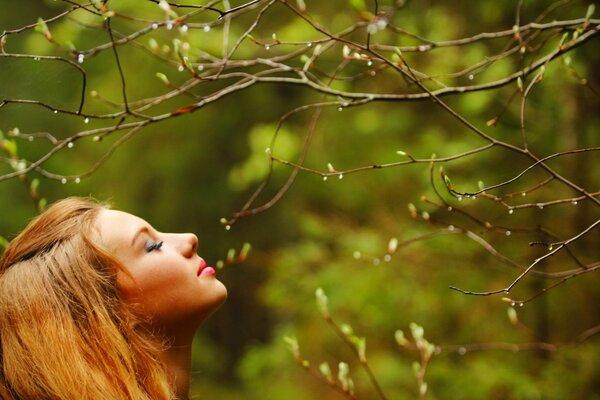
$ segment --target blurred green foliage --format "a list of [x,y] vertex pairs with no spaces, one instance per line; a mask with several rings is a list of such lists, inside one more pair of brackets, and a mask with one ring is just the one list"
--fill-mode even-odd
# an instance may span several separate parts
[[[323,100],[323,96],[293,85],[261,84],[223,98],[197,111],[148,126],[117,149],[107,163],[79,183],[45,179],[32,172],[27,179],[40,178],[39,195],[51,201],[70,195],[93,196],[147,219],[160,230],[194,231],[200,236],[199,254],[212,262],[225,258],[228,250],[249,241],[254,248],[245,264],[226,266],[219,274],[229,289],[230,299],[197,336],[194,366],[193,398],[262,400],[338,399],[342,396],[316,380],[296,365],[282,337],[297,336],[302,354],[315,367],[325,360],[332,366],[348,362],[358,399],[375,399],[375,394],[357,360],[323,320],[314,301],[314,291],[321,286],[328,295],[330,312],[338,322],[350,324],[358,336],[366,337],[368,361],[389,399],[416,399],[419,391],[411,364],[419,359],[418,353],[397,345],[393,334],[415,322],[424,327],[426,339],[440,347],[484,343],[556,343],[558,352],[493,350],[472,352],[446,351],[433,355],[426,373],[428,399],[600,399],[600,347],[597,336],[577,344],[578,334],[599,323],[600,307],[597,273],[579,277],[516,311],[526,330],[518,329],[506,316],[507,305],[497,297],[471,297],[448,290],[450,284],[481,291],[503,287],[517,274],[463,235],[442,235],[401,248],[386,262],[383,258],[390,238],[407,239],[432,231],[430,223],[412,220],[405,205],[413,203],[439,221],[465,225],[524,266],[543,252],[527,244],[541,237],[518,228],[544,224],[568,237],[584,228],[598,211],[589,202],[561,205],[549,210],[526,209],[509,216],[505,208],[484,200],[451,199],[453,205],[513,230],[511,237],[475,226],[469,220],[418,201],[422,195],[435,200],[427,164],[369,171],[334,180],[302,172],[281,201],[264,213],[240,220],[227,232],[219,220],[238,210],[269,172],[268,146],[276,157],[295,161],[301,150],[313,112],[302,112],[286,120],[274,140],[278,119],[296,106]],[[317,124],[305,165],[323,172],[329,163],[340,169],[405,160],[395,152],[399,149],[419,158],[451,156],[482,145],[482,141],[432,102],[383,102],[342,109],[324,108]],[[585,89],[560,60],[548,65],[545,79],[531,92],[526,113],[530,145],[539,155],[597,144],[599,98]],[[512,28],[516,4],[485,1],[407,1],[391,22],[403,29],[431,40],[446,40]],[[1,57],[0,62],[0,98],[38,99],[61,109],[78,109],[82,75],[62,62]],[[176,86],[190,77],[160,57],[148,57],[151,36],[161,52],[183,33],[162,28],[132,45],[118,48],[131,101],[159,95],[168,90],[155,74],[162,73]],[[485,122],[501,114],[517,85],[443,98],[459,113],[500,140],[520,145],[519,101],[512,102],[496,126],[487,127]],[[0,129],[5,133],[17,127],[24,133],[51,132],[61,139],[83,129],[103,126],[103,121],[62,114],[22,103],[0,108]],[[503,150],[467,157],[443,166],[455,185],[474,191],[480,179],[489,185],[511,177],[528,166],[528,160]],[[245,40],[235,57],[252,59],[269,55],[260,43],[270,43],[275,32],[278,40],[308,42],[323,36],[282,6],[269,9],[253,35],[256,42]],[[83,60],[87,72],[86,113],[113,113],[122,99],[120,77],[110,50]],[[470,67],[503,48],[508,39],[405,55],[411,65],[433,76]],[[0,183],[0,234],[10,240],[37,212],[27,185],[14,178]],[[96,27],[100,19],[82,11],[47,26],[57,43],[80,51],[108,42],[108,34]],[[373,2],[359,0],[320,2],[306,0],[306,10],[314,21],[335,32],[373,15]],[[100,142],[80,141],[43,164],[47,169],[65,174],[83,174],[119,137],[108,136]],[[68,7],[64,2],[48,1],[2,3],[0,31],[15,29],[55,15]],[[600,187],[597,154],[558,159],[552,166],[592,192]],[[367,81],[336,81],[333,88],[398,93],[411,89],[394,71],[387,70]],[[42,55],[63,54],[38,31],[8,36],[6,51]],[[573,66],[595,87],[599,87],[600,53],[595,40],[569,54]],[[466,77],[444,79],[446,85],[465,85],[499,79],[521,68],[517,59],[505,58]],[[186,34],[191,47],[216,56],[222,53],[222,24],[206,32],[199,30]],[[109,3],[117,13],[158,21],[163,17],[151,1],[120,0]],[[39,138],[31,144],[2,137],[4,149],[34,160],[50,149],[50,144]],[[293,169],[275,163],[272,178],[259,201],[269,201]],[[585,262],[597,261],[598,230],[574,246]],[[571,0],[547,19],[583,18],[588,3]],[[419,39],[382,30],[371,40],[398,45],[420,45]],[[557,183],[526,198],[533,202],[573,195]],[[534,278],[515,288],[514,298],[525,298],[553,281]],[[523,4],[520,20],[530,22],[552,2],[540,0]],[[341,44],[318,60],[316,67],[331,71],[342,56]],[[232,21],[231,41],[247,29],[254,16],[251,12]],[[153,110],[157,114],[190,104],[192,100],[181,95]],[[546,175],[534,170],[523,183],[501,191],[524,190]],[[113,18],[115,29],[126,35],[133,31],[129,21]],[[566,269],[571,262],[560,254],[547,269]],[[206,91],[215,90],[224,82],[209,82]],[[202,13],[194,23],[214,21]],[[349,38],[364,42],[364,30]],[[0,165],[2,174],[12,171],[10,163]],[[354,65],[347,68],[355,74],[365,68]],[[380,2],[380,7],[398,2]]]

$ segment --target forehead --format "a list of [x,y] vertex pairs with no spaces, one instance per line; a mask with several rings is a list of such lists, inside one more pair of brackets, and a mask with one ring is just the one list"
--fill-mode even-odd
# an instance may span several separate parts
[[117,248],[129,245],[137,232],[143,227],[149,226],[143,219],[128,213],[120,211],[107,209],[103,209],[99,214],[96,221],[98,232],[101,240],[108,248]]

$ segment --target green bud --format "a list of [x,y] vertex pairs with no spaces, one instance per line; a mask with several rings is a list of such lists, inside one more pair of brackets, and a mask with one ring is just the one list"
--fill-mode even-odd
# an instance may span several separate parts
[[415,340],[415,341],[419,341],[423,339],[424,333],[424,329],[416,323],[413,322],[409,324],[412,336]]
[[296,358],[300,357],[299,344],[297,338],[292,336],[285,336],[283,339],[286,344],[287,344],[288,348],[291,352]]
[[351,336],[353,333],[353,328],[348,324],[344,324],[346,323],[342,324],[340,328],[343,333],[347,336]]
[[149,45],[152,51],[157,52],[161,51],[160,50],[158,42],[153,38],[150,38],[149,41]]
[[38,190],[39,184],[40,182],[38,178],[34,178],[31,183],[30,186],[30,195],[35,198],[38,197]]
[[296,0],[297,8],[298,8],[300,12],[302,12],[306,11],[306,5],[304,0]]
[[507,314],[510,321],[512,325],[516,325],[518,322],[518,318],[516,310],[512,307],[509,307],[507,310]]
[[352,341],[358,354],[359,358],[359,359],[362,363],[366,363],[366,338],[364,337],[358,337],[354,336]]
[[45,198],[41,198],[38,202],[38,208],[39,212],[41,212],[45,210],[47,205],[47,199]]
[[388,243],[388,253],[390,254],[394,254],[397,250],[398,244],[398,240],[396,237],[392,237]]
[[338,365],[338,379],[340,382],[344,391],[348,391],[349,387],[349,381],[348,377],[349,373],[349,368],[348,364],[344,362],[340,362]]
[[591,18],[595,11],[595,4],[593,3],[589,5],[587,9],[585,19],[588,20]]
[[330,366],[327,362],[324,362],[319,365],[319,369],[321,373],[329,382],[333,382],[333,377]]
[[322,288],[318,288],[315,293],[316,297],[317,305],[321,313],[325,318],[329,318],[330,316],[328,308],[328,299],[324,292]]
[[227,253],[226,261],[229,263],[233,263],[235,258],[236,252],[237,251],[233,248],[230,248]]
[[37,21],[37,23],[34,29],[35,31],[43,34],[48,40],[52,40],[52,36],[46,23],[40,16]]
[[165,85],[169,86],[170,84],[170,82],[166,75],[162,73],[156,73],[156,77],[160,79]]
[[239,257],[241,261],[244,261],[247,257],[248,254],[251,249],[251,244],[247,242],[245,242],[242,247]]
[[419,362],[415,361],[412,364],[413,373],[418,376],[419,373],[421,368],[421,364]]
[[405,336],[403,331],[401,330],[396,330],[395,335],[395,339],[398,345],[405,347],[408,343],[408,341]]

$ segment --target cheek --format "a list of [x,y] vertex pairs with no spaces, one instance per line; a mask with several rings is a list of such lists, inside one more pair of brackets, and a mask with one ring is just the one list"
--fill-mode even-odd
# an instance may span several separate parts
[[167,267],[155,268],[149,267],[142,270],[130,271],[130,276],[123,273],[118,275],[118,286],[124,300],[128,302],[137,303],[154,308],[159,304],[172,302],[176,298],[178,293],[187,289],[194,284],[189,275],[185,271]]

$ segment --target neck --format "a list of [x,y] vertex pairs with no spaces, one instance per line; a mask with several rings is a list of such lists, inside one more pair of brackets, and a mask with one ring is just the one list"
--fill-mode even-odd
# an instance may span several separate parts
[[178,400],[188,400],[189,394],[191,371],[191,341],[186,344],[176,343],[164,351],[160,356],[162,361],[166,367],[171,386]]

